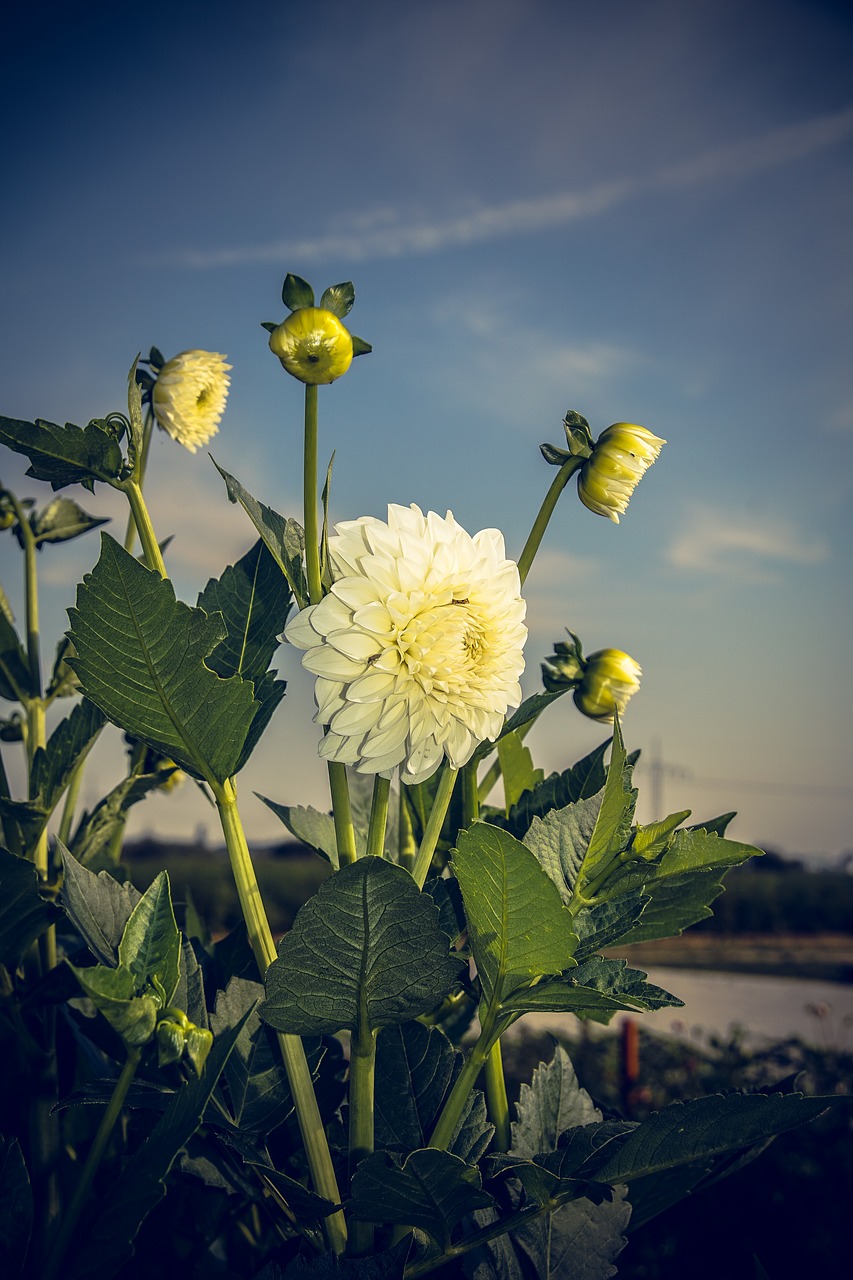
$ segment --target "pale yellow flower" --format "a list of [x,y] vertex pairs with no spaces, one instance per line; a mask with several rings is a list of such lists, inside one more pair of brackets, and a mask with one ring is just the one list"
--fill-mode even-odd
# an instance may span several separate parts
[[336,315],[323,307],[299,307],[271,332],[268,345],[287,371],[305,384],[328,384],[340,377],[348,370],[353,358],[353,343],[351,335]]
[[189,350],[181,353],[165,363],[160,370],[152,392],[152,407],[158,423],[172,438],[193,453],[216,433],[225,409],[230,382],[228,372],[231,368],[223,355],[200,350]]
[[583,678],[573,695],[576,706],[586,716],[599,722],[612,722],[615,710],[622,715],[631,697],[639,690],[642,671],[638,663],[626,653],[613,649],[603,649],[586,657]]
[[328,542],[334,583],[323,601],[302,611],[286,628],[285,639],[305,650],[303,665],[316,676],[317,721],[329,728],[319,748],[321,757],[355,767],[359,772],[389,775],[400,765],[404,783],[415,784],[430,777],[445,756],[457,768],[467,763],[479,742],[498,738],[507,712],[521,703],[519,678],[524,668],[525,612],[517,566],[505,557],[503,534],[491,528],[470,536],[451,515],[423,514],[415,504],[410,507],[389,505],[387,523],[371,516],[340,524]]
[[618,523],[620,515],[626,510],[630,498],[646,470],[654,463],[666,441],[657,437],[649,430],[636,424],[616,423],[605,430],[594,445],[592,453],[581,470],[578,482],[578,490],[581,500],[589,509]]

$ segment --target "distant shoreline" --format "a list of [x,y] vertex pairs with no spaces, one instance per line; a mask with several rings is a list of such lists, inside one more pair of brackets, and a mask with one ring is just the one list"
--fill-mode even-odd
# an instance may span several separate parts
[[676,937],[636,944],[628,948],[620,948],[608,954],[626,956],[631,965],[642,968],[646,966],[746,973],[821,980],[853,985],[853,935],[838,933],[801,934],[787,933],[757,934],[728,934],[709,931],[688,932]]

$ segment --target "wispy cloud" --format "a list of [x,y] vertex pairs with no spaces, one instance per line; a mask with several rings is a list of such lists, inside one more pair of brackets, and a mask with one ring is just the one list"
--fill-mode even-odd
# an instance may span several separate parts
[[669,561],[679,568],[724,575],[743,582],[767,582],[776,580],[780,565],[809,565],[823,562],[829,555],[828,546],[820,539],[805,534],[792,523],[778,518],[756,517],[703,505],[692,510],[687,525],[676,538],[667,553]]
[[448,216],[425,215],[390,207],[353,213],[344,220],[338,216],[337,227],[317,236],[208,250],[187,250],[168,255],[169,262],[200,269],[247,264],[306,262],[336,258],[347,262],[428,254],[490,240],[567,225],[624,204],[644,192],[690,188],[753,175],[789,165],[836,146],[853,136],[853,106],[840,112],[815,118],[703,152],[677,164],[664,166],[640,176],[628,176],[578,191],[481,207]]

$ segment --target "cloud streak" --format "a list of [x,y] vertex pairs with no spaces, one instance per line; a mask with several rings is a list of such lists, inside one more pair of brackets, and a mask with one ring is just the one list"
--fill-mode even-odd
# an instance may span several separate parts
[[646,192],[682,190],[750,176],[787,166],[832,148],[853,137],[853,106],[840,112],[822,116],[706,151],[674,165],[663,166],[640,177],[630,177],[599,184],[580,192],[565,192],[530,200],[516,200],[446,217],[415,217],[390,208],[350,215],[346,229],[300,239],[284,239],[257,245],[239,245],[211,250],[186,250],[157,258],[189,268],[206,269],[247,264],[282,264],[296,260],[308,262],[332,258],[350,262],[430,254],[491,240],[569,225],[622,205]]
[[703,506],[691,512],[691,523],[677,537],[668,550],[669,562],[681,569],[724,575],[742,582],[768,582],[777,579],[776,568],[780,565],[812,565],[826,561],[829,553],[826,544],[819,539],[805,535],[791,523],[782,520],[754,519],[740,513]]

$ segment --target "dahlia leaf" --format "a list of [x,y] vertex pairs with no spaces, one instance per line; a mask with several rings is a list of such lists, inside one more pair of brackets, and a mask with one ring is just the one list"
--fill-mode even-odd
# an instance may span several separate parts
[[126,968],[133,978],[136,991],[141,992],[155,979],[164,990],[167,1004],[171,1001],[178,984],[181,970],[181,934],[177,927],[172,904],[168,872],[163,870],[156,877],[134,908],[125,926],[118,949],[119,967]]
[[551,774],[531,792],[523,794],[518,803],[512,810],[508,819],[499,822],[517,838],[522,839],[529,828],[534,817],[543,817],[553,810],[597,794],[605,786],[606,772],[603,759],[610,741],[609,739],[562,774]]
[[91,421],[84,429],[68,422],[63,426],[39,419],[33,423],[0,416],[0,442],[29,458],[31,464],[26,473],[36,479],[48,481],[54,490],[79,482],[92,491],[95,481],[111,482],[118,477],[123,463],[122,453],[116,438],[97,421]]
[[589,1019],[606,1025],[618,1010],[647,1011],[667,1007],[682,1007],[681,1000],[646,980],[647,976],[643,971],[628,968],[625,960],[592,956],[567,975],[541,982],[527,990],[518,991],[504,1001],[503,1007],[517,1013],[533,1011],[570,1012],[582,1019]]
[[41,512],[30,520],[31,525],[37,544],[63,542],[74,539],[99,526],[109,522],[109,518],[100,518],[89,515],[73,500],[58,496]]
[[594,1105],[588,1093],[580,1085],[570,1059],[564,1048],[558,1044],[550,1063],[540,1063],[533,1073],[530,1085],[522,1082],[517,1109],[517,1120],[512,1123],[511,1154],[532,1159],[537,1154],[557,1149],[559,1135],[568,1129],[600,1121],[603,1115]]
[[463,1216],[476,1210],[491,1206],[494,1202],[490,1194],[484,1191],[479,1170],[446,1151],[429,1148],[413,1151],[402,1165],[387,1152],[375,1152],[361,1163],[352,1181],[350,1211],[355,1220],[403,1224],[427,1232],[444,1250],[448,1246],[453,1228]]
[[[397,1026],[383,1028],[377,1037],[375,1102],[376,1112],[375,1134],[377,1146],[412,1150],[426,1146],[437,1121],[447,1095],[463,1065],[465,1055],[456,1050],[442,1029],[413,1020]],[[470,1164],[476,1164],[488,1145],[495,1128],[487,1120],[482,1091],[474,1089],[470,1093],[448,1150]]]
[[28,660],[13,623],[4,610],[0,610],[0,697],[11,702],[21,702],[33,692]]
[[267,672],[291,604],[291,591],[272,555],[260,538],[238,562],[227,567],[219,579],[210,579],[198,598],[196,605],[209,615],[220,612],[226,627],[226,635],[210,654],[206,664],[222,678],[238,675],[256,681]]
[[118,962],[118,947],[128,921],[141,896],[130,882],[121,884],[105,870],[97,874],[85,868],[58,840],[64,871],[61,893],[62,906],[92,952],[101,964],[114,967]]
[[333,1034],[345,1027],[362,1036],[380,1027],[412,1019],[434,1007],[448,991],[459,972],[461,960],[451,955],[449,938],[438,928],[438,913],[430,897],[418,890],[408,872],[377,857],[365,857],[347,866],[325,881],[315,896],[298,913],[292,929],[279,943],[278,956],[265,975],[267,998],[260,1010],[261,1017],[277,1030],[294,1034]]
[[225,637],[226,629],[220,617],[208,618],[204,612],[177,601],[171,583],[143,567],[108,535],[102,533],[102,551],[97,565],[78,588],[76,607],[69,610],[75,657],[68,659],[87,697],[113,722],[195,776],[221,784],[237,770],[245,741],[258,708],[251,683],[236,675],[223,680],[203,661]]
[[39,894],[37,873],[31,861],[0,847],[0,963],[13,971],[25,949],[57,919],[56,909]]
[[299,610],[303,609],[308,603],[307,581],[303,567],[304,551],[304,533],[300,525],[295,520],[281,516],[271,508],[256,500],[239,482],[212,459],[225,483],[228,497],[231,502],[242,506],[289,584]]
[[128,811],[151,792],[163,787],[176,770],[161,769],[151,773],[129,775],[122,779],[102,798],[91,812],[85,810],[69,843],[70,850],[77,862],[92,872],[108,871],[116,866],[119,852],[112,849],[111,844],[116,831],[125,826]]
[[451,865],[461,888],[471,936],[471,945],[488,1005],[501,1004],[513,992],[546,975],[555,975],[573,966],[576,943],[571,917],[561,902],[559,892],[530,851],[504,831],[485,823],[476,823],[460,834]]
[[500,737],[497,746],[498,756],[504,789],[507,814],[525,791],[531,791],[544,780],[544,771],[534,767],[530,750],[524,746],[518,733],[514,731]]

